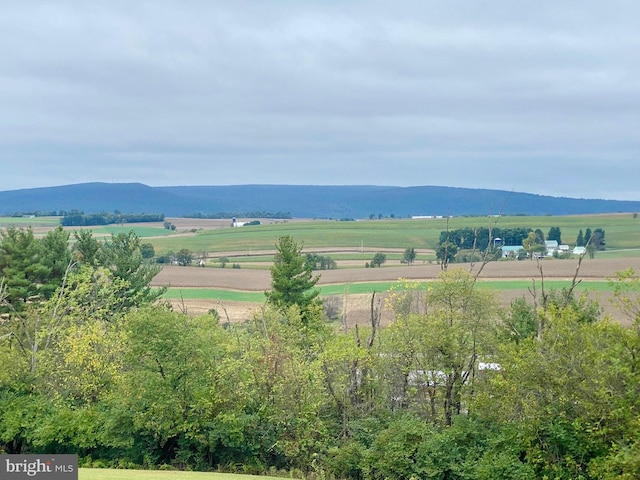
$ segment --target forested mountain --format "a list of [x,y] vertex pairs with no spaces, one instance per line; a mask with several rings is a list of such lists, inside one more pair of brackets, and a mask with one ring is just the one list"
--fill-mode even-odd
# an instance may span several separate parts
[[388,186],[331,186],[283,185],[189,186],[152,187],[137,183],[87,183],[73,185],[5,191],[0,192],[0,215],[79,210],[86,213],[109,212],[161,213],[170,216],[208,215],[223,212],[239,214],[246,212],[286,212],[296,218],[366,218],[372,215],[403,217],[420,215],[479,215],[494,214],[517,215],[557,215],[632,212],[640,211],[640,201],[625,201],[555,197],[508,191],[431,186],[402,187]]

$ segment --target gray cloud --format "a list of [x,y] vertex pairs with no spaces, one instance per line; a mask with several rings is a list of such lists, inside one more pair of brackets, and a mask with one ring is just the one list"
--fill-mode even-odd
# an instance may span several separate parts
[[482,2],[345,2],[157,1],[150,2],[22,2],[6,6],[0,21],[0,161],[5,168],[0,180],[0,190],[91,181],[137,181],[153,185],[250,183],[440,185],[502,189],[563,196],[639,199],[637,184],[640,117],[640,37],[636,34],[640,9],[635,2],[567,2],[544,5],[510,1]]

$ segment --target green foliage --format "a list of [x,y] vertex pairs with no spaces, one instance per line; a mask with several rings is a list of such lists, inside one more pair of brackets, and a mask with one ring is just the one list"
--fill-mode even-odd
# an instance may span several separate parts
[[457,251],[453,259],[449,258],[456,263],[461,263],[482,262],[482,257],[481,252],[474,250],[464,250],[460,251]]
[[523,340],[536,336],[537,332],[537,325],[538,325],[536,312],[533,306],[526,301],[523,296],[511,302],[510,308],[504,320],[503,326],[504,328],[502,335],[505,340],[510,340],[518,343]]
[[415,247],[407,247],[404,252],[403,257],[403,262],[409,265],[412,265],[416,258],[416,254]]
[[[73,254],[79,265],[67,269],[54,293],[0,319],[0,451],[11,453],[54,452],[79,453],[84,465],[281,473],[318,478],[381,479],[432,479],[637,478],[640,471],[640,401],[640,353],[638,279],[631,269],[610,280],[616,304],[630,316],[631,328],[606,322],[599,306],[577,291],[547,290],[535,307],[518,298],[503,315],[491,294],[465,270],[448,269],[434,282],[399,281],[389,292],[384,306],[372,296],[370,325],[328,324],[320,302],[266,305],[244,324],[222,325],[213,313],[193,318],[161,305],[149,306],[137,296],[135,304],[127,303],[138,268],[145,265],[135,236],[95,245],[82,236]],[[308,275],[300,247],[290,239],[281,245],[287,264]],[[395,319],[385,328],[375,322],[383,307],[391,310]],[[480,370],[479,362],[494,362],[500,369]],[[42,255],[42,264],[54,272],[59,266]],[[64,243],[60,237],[51,237],[50,248]],[[25,246],[39,243],[26,237]]]
[[316,304],[319,291],[314,289],[319,277],[313,276],[312,269],[301,252],[303,247],[297,244],[289,235],[280,238],[276,246],[276,253],[271,271],[271,291],[265,293],[268,302],[277,308],[284,309],[294,305],[299,306],[303,311],[309,307]]
[[384,331],[381,342],[383,354],[389,359],[385,366],[389,390],[385,392],[391,402],[399,402],[400,406],[416,412],[433,425],[451,425],[454,417],[459,414],[473,395],[478,360],[491,356],[495,348],[495,328],[498,312],[497,303],[489,292],[476,289],[474,278],[462,270],[443,271],[437,283],[429,285],[426,295],[426,304],[416,303],[420,298],[418,291],[403,288],[391,296],[390,302],[398,316],[395,322]]
[[152,243],[141,243],[140,248],[141,254],[144,259],[150,259],[154,257],[155,255],[155,250]]
[[396,479],[425,478],[418,457],[420,448],[434,432],[421,419],[408,415],[397,418],[384,430],[378,434],[373,444],[366,454],[365,471],[365,478],[373,480]]
[[96,263],[101,246],[100,242],[94,237],[91,230],[82,229],[74,232],[74,243],[72,248],[74,257],[77,262],[92,265]]
[[24,310],[28,303],[44,301],[50,297],[61,283],[67,269],[71,263],[71,257],[68,247],[69,234],[60,227],[47,233],[44,237],[37,239],[31,228],[22,229],[12,227],[0,232],[0,277],[5,279],[5,301],[13,310],[20,311]]
[[441,265],[445,267],[450,263],[454,262],[456,256],[458,247],[453,243],[449,241],[444,241],[446,242],[441,243],[436,250],[436,258]]
[[543,240],[540,244],[540,237],[534,232],[530,232],[528,236],[523,240],[522,245],[525,250],[530,258],[532,259],[537,256],[542,255],[546,252],[546,248]]
[[560,227],[555,226],[550,228],[547,236],[547,240],[553,241],[554,240],[558,242],[558,244],[562,244],[561,237],[561,232]]
[[377,252],[374,256],[370,263],[370,268],[379,267],[386,262],[386,257],[385,253]]
[[615,278],[610,280],[609,283],[614,289],[614,303],[627,317],[632,323],[636,327],[640,326],[640,280],[632,268],[629,268],[623,271],[618,272]]
[[519,246],[532,230],[524,227],[512,228],[500,228],[494,227],[490,229],[487,227],[474,228],[467,227],[448,231],[442,231],[440,234],[439,244],[443,244],[448,241],[455,245],[458,249],[462,249],[480,251],[484,251],[491,246],[489,242],[499,238],[503,245]]
[[146,214],[142,213],[138,214],[122,214],[118,212],[112,214],[104,212],[100,213],[84,214],[78,212],[66,215],[60,220],[61,225],[66,226],[90,226],[129,223],[161,222],[165,219],[163,214]]
[[589,241],[589,245],[593,245],[596,250],[600,251],[605,250],[605,231],[601,228],[596,228],[590,237]]
[[328,270],[337,268],[337,263],[329,256],[321,255],[313,253],[308,253],[305,255],[306,259],[306,264],[311,267],[312,270]]
[[627,386],[638,382],[635,355],[638,339],[634,331],[604,322],[584,322],[579,311],[572,305],[549,308],[540,340],[530,337],[517,344],[504,345],[500,357],[503,373],[492,377],[491,387],[476,404],[480,414],[505,426],[517,424],[519,441],[531,466],[536,470],[536,478],[592,478],[589,473],[593,464],[600,468],[611,461],[610,445],[626,445],[625,435],[636,438],[637,423],[634,418],[639,403],[631,397]]
[[98,264],[107,268],[113,273],[114,277],[126,281],[129,289],[120,296],[124,309],[151,303],[162,295],[164,289],[154,289],[150,287],[150,282],[159,271],[161,267],[143,258],[140,248],[142,240],[131,230],[128,234],[112,235],[110,240],[105,241],[102,245],[98,255]]
[[176,256],[176,260],[179,266],[188,266],[192,264],[193,262],[193,255],[191,251],[187,249],[181,249],[177,254]]

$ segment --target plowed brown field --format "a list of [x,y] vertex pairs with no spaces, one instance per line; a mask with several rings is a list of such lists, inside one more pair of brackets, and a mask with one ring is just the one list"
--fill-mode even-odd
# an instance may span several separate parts
[[[264,291],[270,289],[270,274],[269,270],[233,269],[166,266],[153,281],[153,285],[168,285],[172,287],[226,289],[244,291]],[[409,266],[391,266],[380,268],[342,268],[320,272],[319,285],[383,281],[392,281],[402,278],[421,280],[435,279],[441,271],[439,266],[435,264]],[[495,279],[508,280],[541,280],[541,274],[536,261],[494,261],[484,266],[479,278],[487,280]],[[615,259],[598,258],[582,260],[578,274],[578,279],[605,280],[615,275],[615,273],[630,267],[640,273],[640,256],[635,258]],[[232,321],[246,320],[261,304],[230,302],[221,302],[214,300],[185,300],[180,306],[192,314],[204,313],[215,307],[221,315]],[[545,279],[572,279],[576,272],[578,260],[543,259],[539,264]],[[369,316],[371,295],[350,295],[345,301],[344,312],[349,323],[367,323]],[[617,310],[611,305],[609,293],[593,293],[592,297],[599,301],[605,313],[620,321],[625,320]],[[516,297],[531,296],[526,290],[499,292],[501,298],[506,304]],[[450,268],[470,269],[470,264],[454,264]],[[390,320],[390,312],[383,312],[383,322]],[[479,265],[475,265],[471,272],[477,273]]]

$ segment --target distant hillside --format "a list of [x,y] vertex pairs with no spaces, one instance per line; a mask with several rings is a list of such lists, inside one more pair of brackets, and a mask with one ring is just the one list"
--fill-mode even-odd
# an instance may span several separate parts
[[288,212],[293,218],[367,218],[371,215],[406,217],[420,215],[483,215],[492,214],[515,215],[558,215],[633,212],[640,212],[640,201],[625,201],[555,197],[504,191],[432,186],[404,187],[382,186],[309,186],[275,185],[201,186],[181,186],[155,187],[134,183],[86,183],[81,184],[0,192],[0,215],[23,213],[79,210],[88,213],[119,211],[125,213],[162,213],[170,217],[214,214],[220,212],[240,214],[244,212]]

